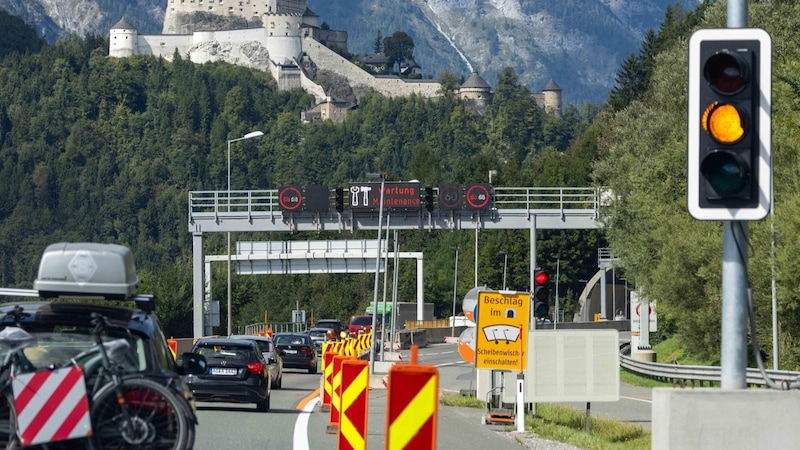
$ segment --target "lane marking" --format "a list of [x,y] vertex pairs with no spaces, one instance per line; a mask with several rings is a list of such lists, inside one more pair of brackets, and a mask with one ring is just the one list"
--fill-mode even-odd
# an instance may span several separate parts
[[303,399],[301,403],[306,402],[302,408],[302,412],[299,414],[295,424],[293,435],[293,450],[310,450],[308,438],[308,424],[311,413],[319,400],[318,395],[309,400],[310,396]]
[[650,399],[640,398],[636,397],[620,396],[620,398],[630,400],[644,402],[648,403],[652,403],[652,400]]
[[318,387],[317,389],[299,401],[295,408],[295,409],[300,410],[304,410],[307,403],[320,395],[320,390]]

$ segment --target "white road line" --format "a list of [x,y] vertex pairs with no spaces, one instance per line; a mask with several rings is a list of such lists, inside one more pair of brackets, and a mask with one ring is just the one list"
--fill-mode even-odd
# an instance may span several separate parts
[[620,396],[620,398],[630,400],[644,402],[648,403],[652,403],[652,400],[648,399],[633,397],[624,396]]
[[307,403],[300,414],[299,414],[295,424],[293,436],[293,450],[310,450],[308,439],[308,424],[311,413],[318,402],[320,398],[316,397]]

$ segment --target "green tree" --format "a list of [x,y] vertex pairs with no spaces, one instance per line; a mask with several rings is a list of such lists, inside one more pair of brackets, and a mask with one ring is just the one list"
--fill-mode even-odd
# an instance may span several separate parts
[[383,38],[382,34],[379,29],[376,34],[375,40],[373,42],[373,53],[378,54],[384,53],[383,52]]
[[383,44],[384,54],[388,57],[387,66],[391,68],[396,63],[402,64],[403,63],[413,59],[414,41],[409,35],[401,31],[395,31],[392,36],[384,38]]

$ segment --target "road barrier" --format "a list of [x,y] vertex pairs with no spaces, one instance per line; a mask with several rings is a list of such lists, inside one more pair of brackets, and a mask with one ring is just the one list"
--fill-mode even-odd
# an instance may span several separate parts
[[[693,385],[695,381],[701,386],[705,383],[719,385],[721,377],[721,368],[717,366],[703,366],[670,364],[642,361],[620,354],[620,365],[628,371],[664,381],[670,382],[674,385],[684,385],[688,382]],[[777,383],[792,382],[800,379],[800,372],[776,370],[766,370],[766,375]],[[746,375],[747,384],[763,386],[767,384],[760,370],[756,368],[748,368]]]
[[388,388],[386,423],[386,450],[410,449],[417,450],[436,449],[438,394],[438,369],[434,366],[417,364],[417,347],[413,346],[411,350],[411,362],[407,365],[395,365],[390,368],[388,378]]
[[341,369],[342,387],[338,444],[338,450],[365,450],[367,427],[369,371],[368,361],[352,359],[343,361]]

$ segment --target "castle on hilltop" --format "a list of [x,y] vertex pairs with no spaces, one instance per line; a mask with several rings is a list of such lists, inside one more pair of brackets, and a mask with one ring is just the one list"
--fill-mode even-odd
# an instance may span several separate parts
[[[121,58],[149,54],[171,60],[175,52],[195,63],[222,61],[270,72],[281,90],[301,88],[310,93],[321,103],[329,103],[333,100],[328,92],[309,77],[305,68],[311,66],[330,71],[347,80],[354,92],[375,91],[388,97],[405,96],[416,94],[429,98],[441,96],[441,84],[432,80],[410,80],[397,77],[375,76],[357,66],[341,55],[347,55],[347,32],[320,27],[320,17],[308,8],[305,0],[168,0],[162,32],[158,35],[140,35],[135,26],[123,18],[110,29],[109,56]],[[474,71],[472,76],[462,84],[458,96],[478,105],[491,101],[491,90],[485,81]],[[551,113],[561,115],[561,90],[552,79],[542,94],[534,94],[541,106]]]

